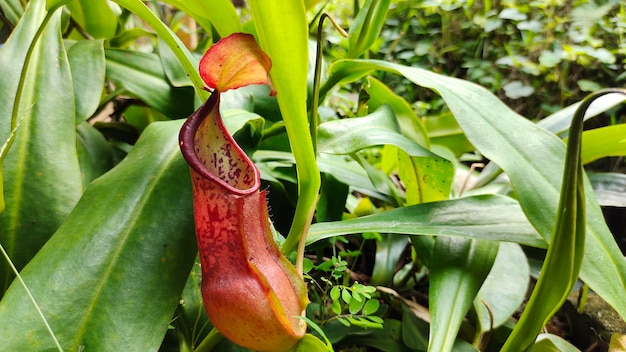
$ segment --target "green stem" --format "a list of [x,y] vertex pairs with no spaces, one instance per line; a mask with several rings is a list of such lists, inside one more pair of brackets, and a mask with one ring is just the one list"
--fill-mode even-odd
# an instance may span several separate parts
[[277,93],[277,99],[283,118],[289,141],[296,164],[298,183],[298,199],[290,230],[280,250],[284,253],[289,253],[297,247],[301,238],[307,235],[315,211],[321,180],[309,131],[306,99],[308,51],[308,28],[306,24],[306,12],[302,1],[263,0],[249,0],[248,4],[254,21],[261,47],[270,57],[272,61],[270,76]]
[[316,154],[317,152],[317,131],[319,124],[318,111],[320,96],[320,86],[321,76],[322,60],[323,56],[322,47],[323,33],[322,29],[324,20],[329,19],[339,33],[344,37],[348,37],[348,33],[343,30],[334,19],[334,18],[326,13],[322,13],[318,24],[316,52],[316,59],[314,77],[312,101],[310,107],[310,131],[313,147]]
[[[313,154],[317,156],[317,133],[319,122],[318,114],[319,96],[321,75],[322,57],[322,33],[323,23],[326,18],[330,20],[340,34],[347,37],[348,35],[336,22],[330,15],[323,13],[320,18],[318,26],[317,36],[316,57],[313,90],[313,96],[311,104],[309,108],[310,112],[310,119],[309,126],[310,130],[311,142],[313,149]],[[298,247],[297,245],[296,268],[301,277],[303,275],[303,263],[306,241],[305,231],[303,230],[299,236]],[[314,210],[314,206],[313,209],[309,210],[309,215],[306,220],[308,225],[312,221],[312,217]],[[289,248],[284,245],[283,248]],[[290,231],[289,235],[293,233]],[[287,238],[289,241],[289,236]]]
[[200,344],[194,351],[195,352],[209,352],[223,339],[223,335],[221,335],[217,329],[213,328]]

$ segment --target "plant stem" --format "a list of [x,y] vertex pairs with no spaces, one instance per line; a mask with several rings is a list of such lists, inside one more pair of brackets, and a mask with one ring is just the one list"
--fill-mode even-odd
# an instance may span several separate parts
[[217,329],[213,328],[200,344],[194,351],[195,352],[209,352],[223,339],[223,335],[221,335]]
[[[331,16],[324,12],[320,17],[317,34],[316,61],[314,74],[313,93],[312,101],[309,108],[310,114],[310,121],[309,126],[314,155],[317,155],[317,132],[319,124],[318,111],[321,74],[322,60],[322,32],[324,20],[328,18],[337,30],[342,36],[347,37],[348,35],[337,23]],[[300,276],[303,277],[303,262],[306,243],[306,237],[304,234],[300,236],[298,243],[296,261],[296,269]],[[312,219],[312,212],[310,217],[308,224]]]

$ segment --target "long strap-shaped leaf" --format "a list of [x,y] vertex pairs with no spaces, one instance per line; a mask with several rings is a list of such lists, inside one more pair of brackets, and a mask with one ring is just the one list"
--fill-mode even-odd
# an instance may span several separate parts
[[262,49],[269,55],[272,61],[272,68],[270,72],[272,83],[277,92],[277,98],[284,121],[293,154],[295,158],[298,176],[298,200],[293,222],[288,236],[281,249],[285,252],[293,250],[301,236],[306,234],[312,218],[321,182],[308,125],[306,106],[307,93],[308,33],[305,9],[303,1],[263,0],[251,0],[249,3]]
[[527,305],[519,321],[508,340],[503,347],[502,351],[511,351],[528,350],[533,346],[536,337],[547,322],[556,312],[566,299],[578,277],[583,260],[586,228],[585,200],[581,157],[581,142],[583,126],[583,118],[587,109],[592,102],[599,97],[611,93],[618,93],[626,95],[626,90],[614,89],[606,89],[593,94],[585,98],[576,112],[569,131],[569,137],[560,198],[555,226],[539,278]]
[[[473,83],[455,78],[443,76],[426,70],[376,60],[344,60],[335,62],[331,68],[331,76],[321,89],[322,96],[336,83],[352,81],[374,70],[385,70],[401,74],[414,83],[437,91],[444,99],[470,141],[482,154],[499,165],[507,173],[518,195],[520,204],[532,224],[545,239],[549,239],[553,229],[561,184],[565,149],[562,142],[552,134],[534,124],[511,110],[487,90]],[[588,194],[586,198],[587,214],[587,239],[585,245],[585,257],[580,274],[581,278],[596,292],[616,309],[622,317],[626,317],[626,302],[623,298],[626,294],[626,262],[604,220],[601,210],[593,196],[590,185],[585,181]]]
[[[64,220],[78,200],[82,190],[80,170],[76,153],[75,112],[71,73],[60,33],[61,18],[59,13],[47,13],[44,8],[44,1],[29,2],[24,16],[7,42],[0,50],[0,121],[0,140],[9,139],[0,156],[2,167],[6,208],[0,215],[0,240],[17,268],[21,269],[35,254]],[[0,262],[0,297],[14,277],[3,258]],[[20,127],[14,132],[20,120]]]

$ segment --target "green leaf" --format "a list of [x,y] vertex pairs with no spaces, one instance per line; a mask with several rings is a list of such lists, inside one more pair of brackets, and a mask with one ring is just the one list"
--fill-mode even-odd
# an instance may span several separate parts
[[93,37],[98,38],[110,39],[115,36],[118,23],[117,17],[106,0],[74,0],[67,3],[66,8],[69,10],[73,20],[83,29]]
[[380,304],[379,300],[374,298],[375,299],[368,299],[363,306],[362,310],[362,314],[365,315],[369,315],[373,314],[377,312],[380,306]]
[[359,345],[369,346],[381,351],[390,352],[402,352],[406,350],[402,342],[401,332],[402,330],[402,325],[400,321],[392,319],[386,319],[384,321],[382,329],[376,329],[370,334],[363,336],[355,336],[350,339],[345,339],[346,342],[350,342],[350,340]]
[[448,112],[445,112],[439,115],[424,117],[424,125],[430,139],[431,144],[444,146],[448,149],[452,151],[454,155],[458,155],[475,150],[471,143],[467,139],[463,131],[458,124],[453,115]]
[[[606,90],[587,96],[575,114],[570,127],[568,143],[557,215],[551,241],[536,284],[525,308],[517,324],[503,347],[505,351],[511,350],[530,349],[535,341],[534,337],[538,335],[543,327],[565,301],[577,281],[584,256],[584,251],[586,232],[586,215],[585,207],[586,199],[584,191],[583,177],[584,173],[581,158],[581,144],[583,128],[583,120],[586,109],[594,99],[610,92]],[[620,91],[613,89],[611,93],[620,93],[626,95],[626,90]]]
[[263,129],[265,121],[260,115],[243,110],[227,110],[223,112],[224,122],[227,129],[235,139],[237,143],[248,155],[252,155],[257,148],[263,136]]
[[510,198],[496,195],[482,195],[437,202],[421,204],[399,208],[384,212],[349,220],[312,224],[307,241],[307,245],[326,238],[347,234],[370,232],[379,232],[412,235],[430,235],[451,236],[498,241],[509,241],[536,247],[545,247],[546,243],[530,225],[521,210],[518,203]]
[[318,135],[318,150],[320,153],[343,154],[351,154],[368,147],[389,144],[397,146],[412,156],[427,156],[431,157],[435,155],[423,147],[419,145],[400,134],[400,128],[392,110],[388,105],[384,105],[375,112],[364,117],[348,119],[335,120],[323,123],[319,126]]
[[316,214],[316,220],[319,222],[339,220],[341,219],[344,213],[346,201],[350,191],[350,187],[349,184],[343,183],[335,178],[332,173],[322,173],[322,184],[320,192],[320,197],[317,205]]
[[412,157],[401,151],[398,151],[398,169],[399,175],[405,186],[406,190],[406,200],[409,205],[448,199],[451,191],[452,184],[454,177],[454,166],[449,160],[438,157]]
[[580,352],[580,350],[570,343],[564,339],[556,335],[548,334],[542,334],[538,336],[538,337],[534,346],[531,351],[534,352]]
[[352,301],[352,297],[353,298],[348,289],[342,289],[341,296],[343,301],[348,304]]
[[330,296],[333,301],[337,300],[340,298],[341,292],[340,287],[338,286],[333,286],[330,292]]
[[298,198],[294,218],[286,240],[281,247],[282,252],[289,252],[293,250],[301,237],[305,236],[314,213],[321,181],[311,137],[307,112],[308,42],[308,30],[305,7],[303,1],[263,0],[249,0],[249,6],[262,49],[268,54],[272,62],[272,68],[270,72],[271,81],[277,93],[277,99],[296,163],[298,182]]
[[420,319],[409,309],[404,304],[402,307],[402,338],[405,345],[413,350],[424,351],[428,348],[429,324],[426,322]]
[[104,40],[84,40],[75,43],[69,48],[68,55],[72,78],[76,108],[76,120],[77,124],[91,117],[97,109],[99,105],[105,81],[105,65]]
[[482,286],[474,302],[474,306],[480,320],[480,331],[485,332],[490,331],[492,327],[496,328],[507,322],[520,306],[526,297],[530,276],[529,265],[525,254],[520,246],[514,243],[502,242],[499,247],[497,255],[493,267]]
[[240,23],[240,19],[231,1],[227,0],[211,0],[210,6],[201,0],[164,0],[163,2],[167,3],[179,9],[196,20],[209,34],[213,26],[222,38],[236,32],[242,32],[242,28]]
[[213,327],[209,321],[205,310],[201,293],[201,270],[199,258],[197,256],[181,296],[181,303],[179,307],[183,315],[180,319],[184,319],[185,323],[180,324],[176,321],[173,322],[177,330],[179,336],[183,335],[190,345],[197,346],[209,333]]
[[383,105],[389,105],[393,111],[398,122],[402,134],[419,145],[428,148],[430,143],[423,125],[408,102],[403,98],[392,92],[388,87],[378,80],[372,77],[367,77],[367,84],[363,89],[367,92],[368,96],[367,105],[371,111],[375,111]]
[[6,0],[1,2],[0,3],[0,7],[4,14],[11,24],[15,26],[24,13],[24,9],[20,0]]
[[46,0],[46,10],[56,9],[64,4],[72,0]]
[[[565,152],[564,144],[551,133],[539,127],[511,110],[486,89],[467,81],[441,75],[414,67],[408,67],[382,61],[345,60],[335,62],[331,68],[332,73],[325,85],[326,90],[338,83],[353,80],[375,70],[384,70],[401,74],[414,83],[434,90],[442,96],[472,144],[487,158],[499,165],[508,175],[519,199],[521,205],[532,224],[544,238],[549,239],[556,216]],[[601,210],[593,197],[590,184],[586,181],[587,237],[585,247],[585,256],[580,277],[595,291],[618,311],[622,317],[626,317],[626,270],[626,261],[604,221]]]
[[626,350],[626,335],[622,335],[618,333],[613,333],[611,337],[610,342],[609,350],[612,351],[621,351]]
[[[18,115],[21,120],[15,141],[2,165],[6,209],[0,215],[0,240],[18,269],[22,268],[57,229],[65,219],[78,200],[82,192],[82,184],[76,148],[75,113],[72,79],[60,32],[60,12],[53,15],[32,56],[21,97],[21,103]],[[7,42],[0,50],[0,76],[2,80],[0,93],[0,140],[6,140],[11,129],[11,116],[18,83],[27,51],[37,27],[42,23],[45,13],[43,1],[32,1],[27,7],[25,15]],[[8,265],[2,265],[0,271],[0,295],[5,291],[13,278]]]
[[136,96],[150,106],[158,110],[170,118],[181,118],[190,115],[193,111],[193,95],[187,88],[177,88],[170,85],[162,67],[158,55],[128,50],[105,49],[107,77]]
[[368,50],[380,36],[380,33],[385,22],[386,14],[390,4],[390,0],[366,0],[354,21],[349,30],[349,46],[348,57],[353,58],[357,58]]
[[[181,123],[177,121],[151,124],[131,152],[118,166],[92,183],[68,219],[24,269],[22,275],[65,350],[158,350],[178,302],[195,257],[196,250],[193,225],[190,179],[187,165],[180,156],[177,138]],[[0,302],[0,324],[3,328],[3,349],[19,350],[26,346],[34,350],[46,350],[53,347],[38,315],[19,284],[14,283]]]
[[178,37],[156,16],[152,13],[142,1],[138,0],[112,0],[124,7],[147,23],[172,50],[189,76],[194,86],[196,93],[202,100],[206,100],[210,96],[208,92],[204,90],[204,84],[199,74],[191,54]]
[[370,283],[371,285],[390,286],[395,273],[395,269],[401,256],[406,248],[409,240],[405,237],[392,234],[382,234],[382,240],[376,242],[376,249],[374,266]]
[[581,158],[583,164],[587,164],[598,159],[611,156],[622,156],[626,155],[626,124],[619,124],[590,130],[583,132]]
[[338,300],[333,300],[331,307],[332,312],[336,314],[336,315],[340,315],[342,312],[341,302]]
[[112,147],[101,133],[92,126],[85,122],[77,125],[77,154],[79,159],[84,189],[92,181],[107,172],[114,166],[113,151]]
[[[577,102],[548,116],[536,123],[537,125],[555,134],[560,135],[568,129],[575,112],[581,103]],[[607,94],[607,95],[600,97],[591,104],[585,114],[585,120],[596,116],[610,109],[626,100],[626,97],[620,94]]]
[[161,64],[170,84],[175,87],[179,87],[192,86],[192,82],[185,72],[184,68],[178,60],[173,51],[164,43],[162,39],[159,39],[157,48],[159,57],[161,61]]
[[121,32],[115,37],[110,40],[110,48],[125,49],[129,47],[133,44],[140,38],[145,37],[149,37],[145,39],[156,39],[157,35],[153,32],[142,28],[130,28]]
[[351,300],[348,306],[348,311],[349,309],[350,314],[357,314],[363,307],[365,303],[365,300],[361,299],[360,301],[354,298],[357,296],[353,296],[354,299]]
[[332,349],[329,349],[327,345],[318,338],[313,335],[309,334],[305,334],[297,344],[294,348],[295,348],[295,352],[321,352],[332,351]]
[[431,262],[430,273],[429,298],[429,307],[431,315],[430,336],[428,351],[452,351],[461,324],[480,288],[492,267],[496,257],[499,243],[494,241],[485,241],[439,236],[436,240],[433,256],[439,259]]

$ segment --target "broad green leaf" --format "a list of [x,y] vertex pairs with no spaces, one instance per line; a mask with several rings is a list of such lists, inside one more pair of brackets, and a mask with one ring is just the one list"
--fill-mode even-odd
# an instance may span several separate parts
[[77,42],[70,47],[68,51],[68,55],[72,78],[76,108],[76,124],[84,121],[93,115],[99,105],[105,81],[105,65],[104,40],[84,40]]
[[[79,203],[63,225],[21,273],[64,349],[68,351],[86,350],[103,351],[155,351],[159,349],[179,299],[195,257],[196,247],[194,238],[190,179],[187,165],[180,156],[177,137],[181,122],[154,123],[145,131],[141,139],[124,161],[105,175],[92,182]],[[18,351],[27,346],[32,350],[49,350],[53,347],[40,319],[20,285],[15,282],[0,303],[0,324],[3,328],[3,349]]]
[[348,56],[351,58],[356,58],[360,56],[368,50],[380,36],[380,33],[385,22],[386,14],[390,4],[390,0],[366,0],[354,21],[350,27],[349,32],[349,47]]
[[450,161],[439,157],[411,157],[402,151],[398,151],[398,169],[399,175],[405,186],[406,190],[406,199],[408,205],[444,200],[449,198],[454,177],[454,166]]
[[240,19],[231,1],[227,0],[213,0],[209,3],[198,0],[164,0],[163,2],[167,3],[179,9],[196,20],[207,32],[211,32],[213,26],[221,37],[225,37],[233,33],[242,31]]
[[66,7],[70,12],[72,18],[77,24],[94,38],[99,39],[99,38],[110,39],[115,36],[118,23],[117,17],[109,5],[107,0],[72,0],[67,3]]
[[[332,73],[325,85],[326,89],[338,83],[353,80],[375,70],[384,70],[401,74],[414,83],[434,90],[442,96],[472,144],[487,158],[499,165],[507,173],[518,196],[521,205],[533,226],[547,240],[550,236],[555,219],[561,183],[565,150],[564,144],[552,134],[515,113],[484,88],[470,82],[437,74],[426,70],[373,60],[343,60],[335,63],[331,69]],[[626,261],[604,221],[601,211],[593,195],[589,183],[585,180],[587,219],[587,232],[585,248],[585,258],[580,276],[595,291],[618,311],[622,317],[626,317],[626,270]]]
[[402,134],[408,138],[421,146],[428,148],[430,143],[423,125],[408,102],[401,97],[392,92],[388,87],[378,80],[372,77],[367,77],[367,85],[363,88],[368,94],[367,104],[371,111],[375,111],[383,105],[389,105],[393,111],[398,122]]
[[146,103],[171,118],[180,118],[188,116],[193,110],[193,95],[186,87],[178,88],[171,86],[161,66],[161,62],[158,55],[127,50],[105,49],[107,77]]
[[343,154],[351,154],[368,147],[389,144],[394,145],[405,151],[412,156],[426,156],[431,157],[435,155],[423,147],[403,136],[399,131],[399,125],[391,109],[388,105],[384,105],[375,112],[367,116],[358,118],[335,120],[323,123],[319,126],[318,135],[318,150],[320,153]]
[[590,130],[583,132],[581,158],[583,165],[601,158],[612,156],[622,156],[626,155],[626,124],[619,124]]
[[[525,254],[520,246],[514,243],[502,242],[499,247],[497,255],[493,267],[482,286],[474,302],[474,306],[480,320],[480,328],[482,332],[486,332],[490,331],[492,327],[496,328],[508,321],[513,314],[519,308],[526,296],[530,279],[530,274],[529,265]],[[488,309],[491,309],[492,318]]]
[[277,93],[277,99],[296,163],[298,182],[298,199],[292,225],[286,240],[281,247],[281,251],[288,252],[293,250],[301,236],[305,236],[314,212],[321,181],[311,137],[309,130],[307,111],[308,43],[308,30],[305,7],[303,1],[263,0],[249,0],[249,6],[262,49],[268,54],[272,62],[272,68],[270,72],[271,81]]
[[[18,116],[21,121],[15,141],[2,165],[6,209],[0,215],[0,240],[18,269],[22,268],[57,229],[65,219],[78,200],[82,192],[82,184],[76,148],[75,109],[71,74],[60,31],[60,11],[50,18],[51,19],[32,56],[21,97],[21,103]],[[45,14],[44,1],[33,1],[28,4],[24,17],[7,42],[0,50],[0,76],[2,80],[0,87],[0,140],[5,141],[11,129],[11,113],[18,83],[24,62],[27,49],[33,38],[34,31],[41,24]],[[8,266],[3,264],[0,268],[0,294],[6,290],[13,277]]]
[[534,352],[580,352],[580,350],[570,343],[561,337],[551,334],[542,334],[538,336],[538,337],[534,346],[531,351]]
[[604,206],[622,207],[626,207],[626,175],[618,173],[589,173],[588,175],[599,203]]
[[[586,199],[584,189],[584,173],[581,156],[581,148],[584,114],[590,103],[598,97],[608,93],[608,89],[591,95],[585,98],[575,114],[570,127],[568,143],[557,215],[547,253],[542,266],[537,282],[517,324],[503,347],[503,351],[529,350],[535,342],[535,338],[567,298],[577,281],[585,254],[584,250],[586,233],[586,214],[585,207]],[[611,91],[626,95],[626,90],[622,91],[613,90]]]
[[492,195],[483,195],[409,206],[371,215],[343,221],[318,223],[312,225],[307,240],[308,244],[327,238],[341,235],[368,232],[376,232],[412,235],[431,235],[464,237],[470,239],[479,239],[499,241],[509,241],[536,247],[546,247],[545,242],[530,225],[522,212],[517,202],[507,197]]
[[429,299],[429,308],[431,317],[430,336],[428,350],[437,352],[452,351],[461,324],[480,288],[492,267],[498,251],[499,242],[475,240],[456,237],[440,236],[436,238],[433,257],[438,259],[431,262],[430,272]]

